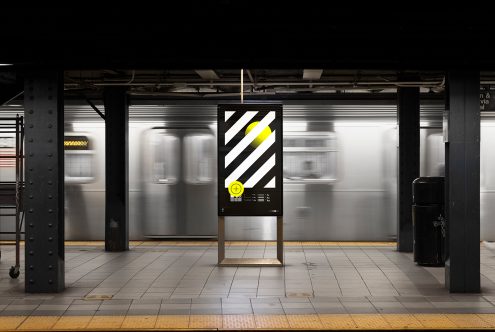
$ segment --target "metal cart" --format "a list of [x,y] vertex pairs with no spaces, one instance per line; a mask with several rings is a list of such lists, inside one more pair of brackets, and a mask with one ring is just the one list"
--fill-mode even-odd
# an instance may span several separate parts
[[23,205],[24,173],[24,124],[22,116],[17,115],[15,118],[0,118],[0,133],[3,138],[9,139],[10,143],[5,146],[0,147],[0,161],[6,167],[15,167],[15,178],[11,181],[0,181],[0,217],[15,217],[15,231],[2,231],[0,234],[15,234],[15,247],[16,257],[15,266],[10,267],[9,274],[11,278],[17,278],[20,273],[20,248],[21,234],[25,234],[22,230],[22,226],[24,218]]

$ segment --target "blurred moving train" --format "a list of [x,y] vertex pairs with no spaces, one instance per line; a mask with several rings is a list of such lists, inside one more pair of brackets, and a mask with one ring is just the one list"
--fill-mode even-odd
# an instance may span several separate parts
[[[392,102],[285,101],[284,106],[284,237],[288,240],[311,240],[359,241],[395,240],[397,217],[397,130],[396,105]],[[216,237],[217,228],[216,157],[216,103],[200,103],[170,101],[162,105],[134,105],[130,107],[129,142],[129,215],[130,239],[181,237]],[[87,105],[65,105],[65,231],[67,240],[100,240],[104,238],[105,154],[104,121]],[[490,120],[490,113],[482,116],[481,143],[481,240],[495,240],[495,228],[490,219],[495,213],[495,173],[490,170],[495,167],[495,150],[489,145],[495,138],[495,121]],[[444,155],[442,127],[443,104],[431,102],[421,106],[421,176],[438,176],[444,173]],[[226,219],[226,239],[231,240],[271,240],[276,238],[275,217],[231,217]],[[0,180],[8,176],[11,165],[0,165]],[[22,113],[22,108],[8,107],[3,112]],[[0,227],[4,230],[12,223],[1,219]]]

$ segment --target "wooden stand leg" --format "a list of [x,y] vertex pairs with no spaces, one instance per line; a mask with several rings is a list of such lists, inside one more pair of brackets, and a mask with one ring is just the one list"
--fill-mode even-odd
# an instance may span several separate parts
[[225,257],[225,217],[223,216],[219,216],[218,219],[218,264],[221,264]]
[[283,217],[278,215],[277,220],[277,258],[279,262],[283,265],[284,258],[283,249],[283,243],[284,239],[283,238]]

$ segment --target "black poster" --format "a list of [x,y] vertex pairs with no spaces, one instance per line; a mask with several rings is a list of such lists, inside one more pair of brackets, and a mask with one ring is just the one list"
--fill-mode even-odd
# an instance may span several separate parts
[[218,216],[282,216],[283,211],[282,146],[282,105],[270,104],[227,104],[218,106]]

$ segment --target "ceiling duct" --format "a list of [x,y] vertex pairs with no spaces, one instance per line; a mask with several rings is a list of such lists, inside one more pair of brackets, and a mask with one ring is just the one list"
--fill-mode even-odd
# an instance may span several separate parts
[[219,79],[219,77],[215,71],[210,69],[205,69],[207,70],[195,70],[195,71],[202,79],[210,81]]
[[318,80],[321,78],[323,71],[322,69],[304,69],[303,74],[303,80]]

